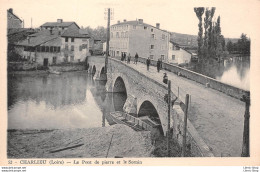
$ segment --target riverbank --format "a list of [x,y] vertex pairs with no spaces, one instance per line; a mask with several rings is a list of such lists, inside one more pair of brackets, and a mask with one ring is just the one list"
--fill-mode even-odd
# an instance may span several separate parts
[[[158,139],[154,145],[152,145],[152,139],[149,131],[136,132],[131,128],[124,125],[117,124],[113,126],[84,129],[73,129],[51,130],[8,130],[8,147],[7,154],[8,158],[91,158],[96,157],[101,158],[108,157],[112,158],[117,157],[166,157],[167,153],[166,138],[162,136]],[[180,156],[180,148],[176,145],[178,144],[171,139],[171,157],[176,157]]]
[[8,130],[8,158],[81,158],[100,157],[98,158],[111,157],[150,157],[154,148],[150,140],[150,132],[146,131],[142,132],[137,132],[130,128],[124,125],[117,125],[112,126],[86,129],[75,129],[53,130]]

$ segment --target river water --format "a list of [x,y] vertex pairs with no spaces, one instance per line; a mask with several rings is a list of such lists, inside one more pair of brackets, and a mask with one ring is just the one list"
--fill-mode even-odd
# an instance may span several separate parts
[[216,79],[220,81],[236,87],[246,90],[250,90],[250,63],[247,61],[242,61],[240,58],[236,57],[238,58],[234,58],[227,60],[224,61],[224,70],[222,75],[221,76],[217,76]]
[[55,129],[78,128],[89,128],[106,126],[114,123],[108,114],[111,112],[122,109],[126,99],[126,95],[121,93],[106,93],[105,88],[105,83],[96,81],[84,71],[85,72],[74,72],[64,73],[60,75],[50,74],[44,74],[35,76],[31,75],[8,75],[8,129]]

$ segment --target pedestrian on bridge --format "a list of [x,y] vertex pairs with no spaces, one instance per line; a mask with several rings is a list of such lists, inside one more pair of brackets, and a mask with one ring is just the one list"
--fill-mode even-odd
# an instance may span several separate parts
[[149,56],[146,61],[147,67],[148,72],[149,70],[150,60]]
[[130,52],[127,59],[127,63],[130,64],[131,58]]
[[161,64],[158,58],[157,64],[157,68],[158,74],[160,72]]
[[167,84],[168,82],[168,78],[167,73],[164,73],[163,79],[163,83]]
[[138,60],[138,56],[139,57],[136,51],[135,59],[134,63],[137,64]]

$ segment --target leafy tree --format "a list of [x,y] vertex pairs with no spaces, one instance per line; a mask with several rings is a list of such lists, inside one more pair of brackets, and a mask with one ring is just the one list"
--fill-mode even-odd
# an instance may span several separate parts
[[198,57],[200,61],[203,58],[202,53],[203,37],[202,38],[203,33],[202,22],[202,16],[204,12],[204,7],[196,7],[198,8],[194,8],[194,13],[195,11],[196,15],[199,20],[198,28],[199,27],[198,37],[197,41],[198,39]]

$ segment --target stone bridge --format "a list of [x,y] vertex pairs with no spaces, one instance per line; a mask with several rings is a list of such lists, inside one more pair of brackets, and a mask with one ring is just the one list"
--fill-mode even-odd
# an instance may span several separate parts
[[[93,75],[93,79],[98,80],[103,80],[107,79],[106,87],[106,91],[112,93],[117,92],[121,92],[127,94],[127,98],[123,108],[124,111],[139,117],[144,116],[148,116],[155,119],[159,119],[161,126],[161,130],[164,135],[166,135],[168,120],[168,105],[164,98],[168,92],[167,85],[162,82],[159,82],[139,72],[130,66],[120,60],[114,59],[109,58],[108,63],[108,68],[107,75],[104,74],[105,57],[89,57],[87,62],[88,68],[88,72]],[[188,131],[187,135],[189,148],[193,150],[197,156],[213,156],[208,147],[200,137],[190,122],[188,120]],[[173,137],[177,138],[179,143],[183,142],[182,141],[182,136],[183,120],[184,116],[182,111],[178,102],[171,109],[170,122],[170,126],[173,130]],[[176,95],[172,91],[171,94],[172,99],[176,99]]]

